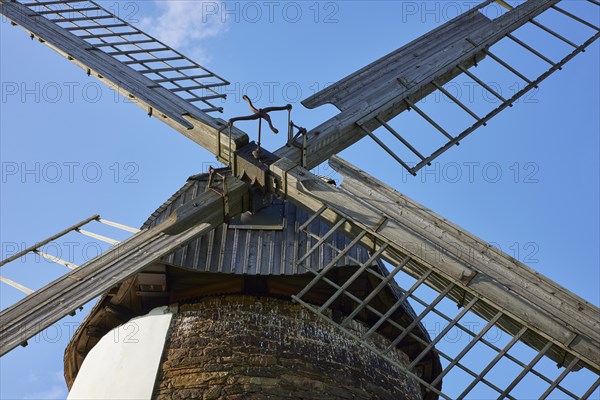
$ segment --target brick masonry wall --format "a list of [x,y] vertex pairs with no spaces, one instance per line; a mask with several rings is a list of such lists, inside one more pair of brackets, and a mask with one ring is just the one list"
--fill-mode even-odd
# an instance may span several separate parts
[[[398,368],[348,338],[342,333],[301,306],[287,301],[267,297],[235,296],[209,298],[194,304],[182,305],[172,321],[154,391],[154,399],[248,400],[271,399],[421,399],[419,387],[414,381],[404,376]],[[407,357],[398,351],[390,354],[398,363],[407,364]],[[390,342],[375,334],[372,343],[380,348]],[[351,328],[364,333],[365,328],[357,324]]]

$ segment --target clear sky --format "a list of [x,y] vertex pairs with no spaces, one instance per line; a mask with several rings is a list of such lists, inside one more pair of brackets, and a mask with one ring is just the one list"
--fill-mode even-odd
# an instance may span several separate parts
[[[390,185],[494,245],[592,303],[600,305],[599,216],[600,48],[598,41],[540,87],[434,163],[432,167],[413,178],[365,139],[341,155]],[[3,260],[17,247],[29,246],[93,214],[137,227],[190,176],[205,171],[215,158],[195,144],[126,101],[45,46],[30,40],[22,29],[10,26],[4,19],[0,25],[0,130],[1,191],[0,202],[0,238]],[[300,100],[393,50],[473,6],[476,2],[329,1],[267,2],[149,1],[102,2],[130,22],[136,23],[232,82],[223,118],[249,113],[240,96],[247,94],[260,106],[294,104],[293,120],[310,129],[336,113],[332,105],[316,110],[303,109]],[[67,393],[62,374],[63,351],[74,327],[90,309],[89,304],[82,313],[65,319],[0,360],[0,399],[65,398]],[[2,274],[35,290],[68,271],[31,256],[3,267]],[[96,254],[97,246],[73,236],[53,250],[72,262],[80,263]],[[477,109],[495,105],[479,91],[470,92],[469,82],[460,81],[454,86],[463,101]],[[504,78],[499,71],[482,66],[481,74],[505,95],[512,95],[518,81]],[[445,98],[429,98],[424,106],[452,124],[459,123],[447,109]],[[583,11],[594,24],[600,23],[600,14],[582,0],[565,0],[564,8]],[[0,283],[0,300],[2,309],[22,298],[24,294]],[[264,147],[274,149],[285,143],[283,137],[268,134]],[[508,55],[527,72],[537,67],[506,49]],[[396,122],[405,131],[419,131],[413,112],[404,123]],[[569,27],[566,33],[579,40],[588,32]],[[538,44],[553,55],[559,50],[544,39]],[[120,239],[124,235],[100,228],[100,232]],[[332,172],[324,165],[318,171],[326,176]],[[254,125],[240,125],[252,135]]]

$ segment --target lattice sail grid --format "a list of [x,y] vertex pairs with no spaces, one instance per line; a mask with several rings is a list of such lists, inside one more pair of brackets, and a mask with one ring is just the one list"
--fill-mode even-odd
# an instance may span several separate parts
[[142,74],[157,84],[165,88],[190,103],[199,103],[198,107],[204,112],[222,112],[222,108],[213,104],[213,100],[226,97],[216,88],[227,86],[229,82],[212,72],[155,38],[145,33],[94,2],[85,0],[45,1],[20,2],[33,12],[32,17],[43,17],[87,42],[90,46],[89,51],[101,51]]
[[[600,3],[594,0],[573,2],[564,1],[554,5],[516,30],[509,33],[490,46],[486,46],[475,58],[475,66],[456,65],[453,80],[443,77],[430,82],[418,91],[404,98],[400,108],[411,112],[403,112],[396,117],[384,111],[374,117],[366,117],[357,122],[364,132],[398,163],[414,174],[448,150],[456,146],[469,135],[485,125],[494,117],[506,109],[516,104],[534,101],[539,84],[559,70],[573,58],[595,42],[600,36],[598,15]],[[411,84],[398,79],[397,84],[409,89]],[[474,48],[478,42],[472,42]]]
[[[332,268],[316,271],[308,263],[298,260],[299,264],[314,275],[314,279],[293,299],[343,331],[351,338],[368,346],[365,340],[376,331],[392,341],[387,349],[369,348],[392,363],[391,350],[397,347],[409,355],[411,361],[408,366],[396,365],[421,384],[425,398],[462,399],[578,399],[597,398],[600,381],[600,371],[588,364],[563,344],[549,339],[535,327],[523,324],[468,287],[473,276],[465,276],[462,282],[455,282],[407,255],[398,255],[399,262],[385,264],[389,272],[383,275],[366,264],[357,263],[361,268],[354,273],[336,274],[336,280],[331,278]],[[372,256],[377,258],[388,251],[395,251],[394,245],[363,230],[356,238],[371,237],[373,244]],[[340,256],[346,256],[349,248],[340,248],[324,236],[313,238],[311,251],[322,251],[321,247],[332,249]],[[325,312],[330,305],[346,303],[353,310],[350,314],[334,320]],[[422,362],[433,354],[439,356],[442,370],[428,375],[423,373]],[[384,306],[377,301],[378,292],[391,289],[401,294],[395,304]],[[412,322],[405,322],[398,317],[404,303],[409,303],[417,313]],[[367,275],[375,289],[368,294],[353,285],[361,275]],[[359,335],[351,328],[353,320],[371,327],[365,334]],[[327,286],[333,294],[322,300],[316,300],[324,293],[323,286]],[[439,258],[458,249],[439,249]],[[427,331],[430,341],[423,337],[423,328]]]

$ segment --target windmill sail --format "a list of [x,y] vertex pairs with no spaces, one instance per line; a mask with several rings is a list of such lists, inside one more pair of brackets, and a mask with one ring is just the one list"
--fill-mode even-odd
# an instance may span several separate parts
[[[20,25],[29,32],[32,39],[36,39],[52,48],[82,68],[87,74],[96,77],[144,109],[148,114],[161,120],[213,153],[223,161],[228,160],[230,142],[229,137],[221,133],[226,123],[207,114],[222,111],[222,107],[216,106],[213,102],[226,96],[216,90],[230,83],[163,43],[114,15],[93,1],[83,0],[17,2],[0,0],[0,11],[16,25]],[[246,135],[234,128],[231,134],[232,151],[248,142]]]
[[[483,14],[482,10],[495,1],[489,0],[308,98],[302,102],[309,109],[328,103],[335,105],[342,113],[309,131],[304,167],[312,168],[366,136],[371,138],[396,161],[413,174],[472,133],[537,86],[600,37],[600,28],[588,20],[594,12],[579,16],[559,6],[557,0],[534,0],[525,2],[493,20]],[[429,153],[407,138],[402,131],[391,126],[390,120],[406,110],[413,110],[432,126],[442,144]],[[456,112],[468,114],[474,121],[458,132],[451,132],[442,121],[437,121],[415,104],[434,92],[439,92],[456,105]],[[465,76],[489,95],[498,105],[480,116],[443,86],[458,76]],[[495,45],[503,45],[507,41],[524,49],[534,60],[549,65],[536,77],[528,77],[506,60],[495,54]],[[484,60],[508,71],[519,81],[519,90],[510,97],[503,95],[477,75],[475,67]],[[561,59],[554,61],[523,39],[515,31],[526,25],[546,34],[546,45],[558,47],[563,45],[568,49]],[[569,26],[569,22],[587,33],[589,39],[577,44],[559,33],[561,26],[551,28],[538,22],[549,14]],[[292,147],[282,147],[277,154],[295,160],[300,160],[298,150]],[[382,140],[383,136],[388,137],[408,154],[400,156],[390,141]],[[597,12],[598,2],[590,0],[588,5]]]
[[[102,254],[31,294],[15,304],[0,312],[0,356],[21,344],[25,343],[28,339],[72,312],[94,298],[148,267],[154,262],[202,234],[223,223],[227,214],[233,216],[246,211],[248,206],[247,187],[244,183],[234,178],[229,178],[227,185],[228,194],[232,197],[226,209],[222,197],[214,191],[209,191],[183,205],[172,213],[168,219],[158,226],[141,231]],[[98,218],[97,215],[83,222]],[[1,264],[10,262],[10,258]],[[17,254],[12,259],[20,258]]]
[[[211,101],[221,96],[206,93],[227,82],[89,1],[40,1],[29,3],[0,0],[3,14],[92,74],[133,98],[150,113],[235,166],[231,153],[249,168],[232,169],[256,185],[265,185],[252,193],[271,192],[308,210],[312,216],[298,228],[315,242],[295,263],[293,269],[303,268],[315,277],[292,298],[366,347],[375,331],[393,338],[388,347],[370,349],[393,364],[388,352],[402,343],[411,363],[396,366],[421,385],[425,398],[463,399],[476,389],[498,398],[517,399],[521,383],[534,379],[540,390],[539,397],[588,398],[600,387],[600,310],[468,233],[338,158],[332,158],[332,165],[345,179],[340,189],[326,183],[307,170],[368,135],[380,141],[373,131],[379,127],[394,130],[385,124],[402,111],[413,109],[440,131],[447,143],[427,157],[397,132],[392,132],[418,159],[413,168],[403,159],[398,160],[413,173],[514,102],[515,98],[499,98],[501,105],[484,117],[471,112],[477,123],[460,134],[449,134],[414,103],[433,91],[444,92],[443,84],[462,74],[492,90],[472,72],[472,67],[485,58],[496,62],[516,75],[522,74],[492,51],[491,45],[507,38],[542,59],[547,57],[512,34],[523,24],[541,25],[535,18],[552,9],[594,32],[581,44],[574,43],[546,27],[540,28],[573,48],[561,61],[546,60],[552,67],[534,79],[523,76],[527,86],[514,96],[522,96],[598,38],[598,27],[558,6],[557,0],[530,0],[493,21],[479,13],[491,0],[310,98],[304,103],[311,108],[330,101],[340,109],[341,114],[310,131],[306,149],[282,148],[266,162],[248,155],[255,147],[234,153],[248,143],[245,133],[232,129],[232,147],[222,131],[225,123],[206,114],[218,110]],[[166,222],[143,231],[0,313],[0,355],[5,353],[73,310],[234,215],[249,209],[248,185],[234,177],[227,190],[208,191],[188,203]],[[357,244],[370,251],[369,260],[380,258],[388,263],[389,273],[368,268],[370,262],[357,262],[355,272],[347,270],[333,282],[327,272]],[[407,300],[418,306],[417,315],[404,325],[392,317]],[[341,318],[329,318],[325,310],[342,298],[352,311]],[[306,261],[325,248],[334,259],[319,270]],[[393,290],[396,302],[374,306],[373,301],[382,290]],[[431,321],[443,324],[431,341],[426,340],[421,327]],[[319,237],[307,227],[318,218],[332,228]],[[369,276],[361,297],[351,290],[358,276]],[[369,328],[359,336],[347,327],[357,321],[367,321]],[[465,334],[466,340],[448,347],[448,335],[457,331]],[[423,360],[439,358],[442,364],[423,372]],[[583,383],[572,386],[568,382],[574,371],[584,375]],[[327,241],[338,233],[350,239],[349,245]],[[543,364],[550,359],[561,367],[552,374]],[[494,331],[502,333],[496,341],[488,335]],[[595,8],[597,0],[587,0]],[[150,66],[155,58],[160,66]]]
[[[475,387],[494,398],[519,398],[513,389],[527,381],[539,378],[540,398],[546,398],[551,394],[560,398],[589,398],[600,385],[600,310],[596,307],[462,229],[452,224],[337,157],[330,164],[345,178],[340,189],[332,187],[300,167],[293,167],[288,160],[280,160],[272,169],[287,197],[307,208],[331,226],[333,232],[340,232],[354,238],[389,263],[390,275],[372,277],[379,283],[371,295],[361,298],[348,290],[355,276],[336,283],[326,277],[327,269],[317,271],[297,260],[306,269],[314,274],[314,279],[293,298],[355,340],[362,342],[379,329],[396,331],[396,339],[387,350],[371,349],[384,357],[398,343],[408,338],[419,340],[414,330],[418,322],[441,324],[431,345],[414,357],[411,365],[403,370],[429,391],[447,400],[467,397]],[[393,280],[400,282],[403,295],[399,303],[389,305],[389,311],[383,314],[371,305],[374,295]],[[438,353],[442,359],[443,371],[429,383],[421,379],[415,365],[430,352]],[[400,304],[407,299],[420,306],[421,312],[409,327],[399,326],[390,317]],[[331,303],[342,298],[354,304],[356,310],[341,322],[330,319],[323,313]],[[367,335],[360,337],[345,328],[365,310],[378,315]],[[318,283],[333,286],[335,293],[318,305],[304,300]],[[560,384],[569,373],[582,369],[588,372],[588,381],[574,389]],[[553,360],[560,369],[553,378],[542,364],[545,359]],[[435,385],[449,379],[457,384],[441,389]],[[517,345],[523,343],[536,350],[533,356]],[[453,338],[457,331],[468,338],[458,343]],[[513,379],[504,386],[494,382],[509,376]],[[350,248],[338,247],[336,251],[342,257]],[[500,332],[503,340],[489,340]],[[478,329],[468,328],[476,320]],[[320,246],[316,246],[310,251],[320,251]]]

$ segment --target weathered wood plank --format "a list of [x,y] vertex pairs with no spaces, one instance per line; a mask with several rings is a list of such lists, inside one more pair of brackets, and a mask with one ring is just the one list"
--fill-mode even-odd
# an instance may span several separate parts
[[19,283],[9,279],[2,276],[0,276],[0,282],[2,282],[9,285],[18,290],[28,295],[34,292],[34,291],[20,284]]
[[600,343],[600,310],[588,302],[511,257],[466,231],[444,219],[413,200],[397,192],[378,180],[335,156],[330,162],[331,167],[341,174],[344,180],[342,187],[408,227],[441,248],[444,248],[463,263],[470,265],[476,270],[484,273],[519,295],[527,298],[533,303],[574,328]]
[[370,95],[390,90],[384,86],[391,84],[398,86],[396,79],[401,76],[406,79],[405,75],[398,75],[399,71],[411,73],[420,72],[421,68],[429,64],[428,59],[442,54],[455,53],[454,46],[464,41],[470,34],[491,23],[489,19],[474,9],[457,17],[394,51],[304,100],[302,104],[311,109],[327,103],[331,103],[343,111]]
[[0,267],[4,265],[20,258],[26,254],[34,250],[38,249],[47,244],[63,236],[92,221],[99,219],[100,217],[97,213],[76,224],[70,227],[65,229],[58,233],[53,235],[48,238],[37,243],[17,253],[12,256],[5,259],[0,262]]
[[[368,203],[369,198],[360,198],[325,183],[290,160],[282,159],[271,166],[271,180],[277,192],[312,212],[316,212],[326,204],[327,208],[320,217],[330,225],[345,217],[354,223],[341,225],[340,231],[353,238],[366,229],[369,233],[361,241],[364,246],[375,248],[373,240],[390,244],[382,254],[383,258],[395,265],[401,262],[407,256],[412,257],[405,270],[417,277],[426,268],[433,270],[440,281],[428,283],[439,291],[448,282],[454,283],[458,290],[449,295],[456,302],[461,292],[468,294],[467,301],[474,296],[482,300],[472,310],[487,319],[499,309],[509,318],[503,318],[499,325],[508,332],[515,332],[517,327],[526,326],[531,333],[525,342],[538,348],[543,338],[554,343],[558,350],[549,352],[550,357],[560,363],[564,356],[562,349],[568,349],[587,363],[593,370],[600,371],[600,349],[597,332],[582,328],[582,321],[573,316],[562,315],[569,323],[553,315],[551,311],[536,304],[527,295],[523,296],[514,290],[515,284],[491,278],[484,270],[480,271],[471,263],[446,252],[441,252],[439,245],[401,221],[396,221],[393,216],[383,212]],[[563,296],[571,297],[570,305],[578,302],[577,296],[564,290]],[[466,285],[463,278],[471,276],[478,272]],[[589,304],[591,314],[600,312]],[[523,287],[519,291],[527,294],[527,289]],[[382,217],[389,217],[382,225]]]
[[[0,313],[0,356],[4,354],[89,301],[151,265],[165,255],[177,249],[196,237],[213,229],[225,221],[225,207],[224,198],[213,191],[207,191],[183,206],[164,222],[156,227],[142,231],[78,268],[47,285]],[[230,176],[228,185],[229,191],[228,208],[230,217],[248,210],[249,205],[247,184]],[[193,226],[186,230],[189,221],[195,222]],[[169,236],[168,232],[175,233]]]
[[[357,122],[372,130],[380,126],[374,119],[378,116],[384,116],[384,120],[392,117],[407,109],[403,99],[409,98],[415,103],[436,89],[430,83],[434,81],[442,85],[460,74],[457,66],[468,68],[473,65],[474,61],[484,56],[483,50],[500,40],[507,34],[515,30],[559,1],[560,0],[529,0],[495,20],[465,28],[462,32],[459,23],[456,28],[463,34],[455,37],[454,41],[446,43],[447,50],[441,52],[427,44],[435,37],[426,35],[418,39],[429,50],[429,54],[419,54],[419,64],[407,63],[403,69],[400,62],[389,65],[385,64],[387,57],[378,60],[386,66],[376,70],[382,80],[380,84],[371,85],[376,89],[357,95],[351,95],[352,99],[341,100],[345,93],[356,93],[344,86],[352,82],[362,88],[361,79],[352,80],[352,75],[340,81],[340,86],[333,85],[325,90],[326,94],[316,94],[307,105],[316,105],[326,102],[340,104],[344,111],[309,131],[305,165],[309,170],[326,160],[332,155],[340,152],[365,136],[365,131],[357,127]],[[299,163],[301,155],[299,149],[283,146],[275,154]],[[404,83],[390,81],[391,77],[402,79]],[[458,18],[445,24],[455,24]],[[359,70],[357,77],[367,72]],[[367,67],[369,70],[377,69],[372,65]],[[466,13],[479,13],[477,9]]]
[[[94,76],[110,87],[142,108],[151,115],[164,122],[217,156],[223,162],[228,162],[230,141],[226,133],[219,132],[227,126],[223,120],[213,118],[167,89],[157,84],[149,78],[86,42],[69,31],[50,21],[17,2],[0,0],[0,12],[57,52],[73,62],[89,74]],[[248,136],[239,130],[232,129],[231,154],[248,142]]]

